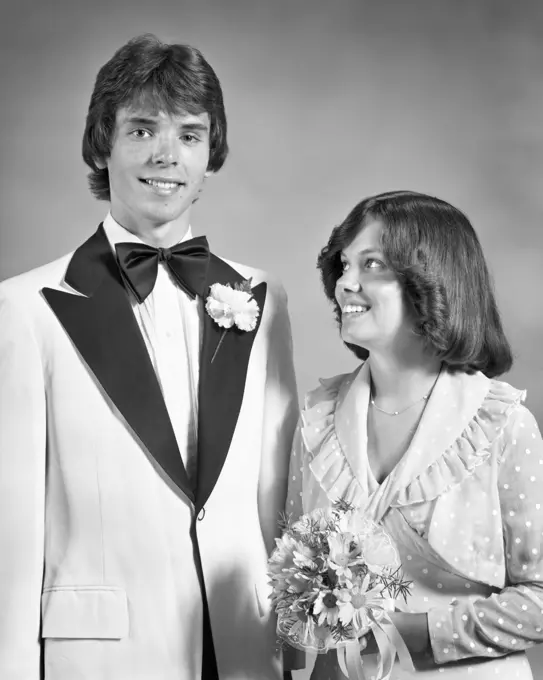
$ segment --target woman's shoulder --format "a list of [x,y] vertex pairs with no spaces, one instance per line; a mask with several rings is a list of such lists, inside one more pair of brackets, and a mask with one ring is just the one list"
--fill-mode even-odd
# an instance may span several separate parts
[[519,404],[525,400],[526,396],[526,390],[517,388],[505,381],[494,378],[493,377],[489,382],[488,398],[498,402],[509,404]]
[[347,387],[354,379],[363,364],[360,364],[353,372],[339,374],[326,378],[320,378],[318,386],[310,390],[305,394],[304,403],[304,408],[306,411],[322,404],[336,401],[341,389]]
[[493,398],[496,404],[500,406],[504,416],[504,424],[503,433],[506,439],[505,446],[517,444],[517,440],[523,440],[528,437],[534,438],[540,438],[540,431],[536,417],[525,403],[527,396],[527,390],[516,388],[504,381],[496,380],[492,380],[488,397],[489,401]]
[[516,388],[507,382],[493,378],[488,380],[488,391],[480,407],[474,415],[474,419],[482,421],[489,421],[496,425],[504,426],[521,410],[526,408],[522,405],[526,398],[526,390]]
[[523,413],[529,413],[522,404],[526,393],[503,381],[487,378],[480,373],[455,375],[447,379],[446,389],[441,391],[438,402],[432,412],[431,422],[426,423],[425,434],[418,439],[416,451],[421,451],[419,467],[404,489],[400,493],[396,503],[400,506],[435,500],[454,487],[462,484],[479,470],[500,461],[505,443],[516,438],[514,432]]
[[497,379],[490,379],[488,392],[484,401],[474,419],[479,423],[485,421],[491,423],[498,434],[506,438],[519,428],[524,428],[526,424],[537,426],[535,418],[525,403],[527,396],[527,390],[518,388],[505,381]]
[[497,433],[501,431],[519,410],[524,410],[522,404],[526,397],[526,390],[516,388],[507,382],[494,378],[489,378],[479,372],[471,374],[463,373],[445,374],[437,385],[434,410],[439,411],[439,417],[446,421],[450,444],[457,437],[461,436],[469,438],[473,435],[480,440],[483,432],[487,437],[486,444],[497,438]]
[[520,413],[527,410],[522,404],[526,396],[526,391],[515,387],[502,380],[485,377],[481,372],[476,374],[453,377],[453,388],[447,394],[456,408],[449,409],[449,414],[446,419],[450,429],[451,444],[444,450],[445,458],[460,458],[468,471],[501,450],[503,440]]
[[341,497],[356,506],[360,506],[366,496],[345,455],[336,434],[336,411],[363,364],[352,372],[340,374],[327,378],[320,379],[318,386],[306,394],[305,405],[301,415],[300,437],[303,442],[307,463],[315,482],[331,501]]

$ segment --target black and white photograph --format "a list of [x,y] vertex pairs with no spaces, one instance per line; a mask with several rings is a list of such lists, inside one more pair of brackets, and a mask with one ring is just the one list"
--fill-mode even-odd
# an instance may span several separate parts
[[3,9],[0,35],[0,680],[543,680],[543,167],[543,4],[533,0],[155,0],[23,0]]

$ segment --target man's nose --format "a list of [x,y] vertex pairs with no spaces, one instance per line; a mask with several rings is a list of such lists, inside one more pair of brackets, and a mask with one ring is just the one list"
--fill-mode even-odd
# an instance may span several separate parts
[[152,156],[152,162],[159,165],[163,165],[167,166],[172,165],[177,165],[179,162],[179,149],[178,140],[168,136],[158,137],[157,143]]

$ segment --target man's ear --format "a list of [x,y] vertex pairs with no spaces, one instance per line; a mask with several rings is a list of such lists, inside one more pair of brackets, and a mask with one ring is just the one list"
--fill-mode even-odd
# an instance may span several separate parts
[[103,170],[107,168],[107,163],[105,159],[100,158],[96,158],[95,157],[94,162],[96,166],[99,170]]

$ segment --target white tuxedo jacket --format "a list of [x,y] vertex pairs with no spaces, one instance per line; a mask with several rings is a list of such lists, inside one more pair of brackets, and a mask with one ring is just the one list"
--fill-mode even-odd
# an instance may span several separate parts
[[202,650],[202,618],[207,602],[220,680],[277,680],[281,675],[274,620],[267,597],[266,559],[273,545],[278,513],[285,505],[289,448],[298,413],[285,291],[256,270],[229,264],[211,254],[207,283],[236,283],[253,276],[254,295],[262,312],[254,332],[228,331],[212,363],[221,329],[205,314],[200,368],[197,487],[190,487],[161,392],[102,226],[74,254],[0,284],[0,676],[1,680],[200,680]]

